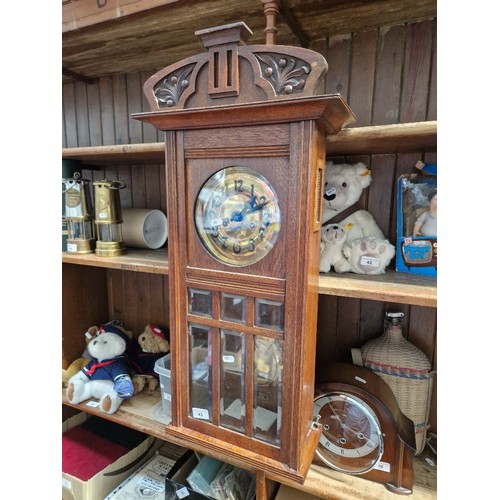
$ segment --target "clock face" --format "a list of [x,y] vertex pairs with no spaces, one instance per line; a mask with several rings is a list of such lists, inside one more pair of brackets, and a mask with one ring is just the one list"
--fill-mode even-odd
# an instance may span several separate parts
[[220,170],[211,176],[202,187],[196,199],[194,216],[197,233],[206,250],[218,261],[231,266],[245,266],[255,263],[267,255],[275,245],[279,235],[281,224],[281,214],[276,193],[270,183],[260,174],[249,168],[241,166],[232,166]]
[[329,466],[339,471],[354,474],[362,474],[374,468],[378,463],[383,453],[383,438],[379,422],[374,412],[363,400],[353,395],[343,392],[330,392],[319,395],[314,401],[314,407],[315,423],[322,423],[322,433],[315,453]]

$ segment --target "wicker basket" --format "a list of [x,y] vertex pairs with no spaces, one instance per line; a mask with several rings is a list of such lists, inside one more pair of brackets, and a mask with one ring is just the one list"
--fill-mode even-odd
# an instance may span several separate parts
[[433,378],[431,363],[423,352],[404,338],[402,332],[402,326],[404,319],[404,313],[386,313],[384,325],[384,332],[381,336],[366,343],[361,348],[361,354],[363,365],[381,377],[391,388],[402,412],[415,423],[416,455],[422,452],[426,443],[426,436],[429,425],[429,417]]

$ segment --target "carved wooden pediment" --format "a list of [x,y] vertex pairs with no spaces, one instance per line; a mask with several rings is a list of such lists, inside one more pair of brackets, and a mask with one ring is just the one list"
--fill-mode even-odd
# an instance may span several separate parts
[[311,50],[299,47],[283,46],[271,44],[261,45],[245,45],[252,32],[244,22],[231,24],[199,31],[195,33],[200,39],[207,51],[201,54],[184,59],[161,70],[148,79],[143,87],[152,111],[178,110],[284,99],[292,97],[308,97],[316,95],[327,72],[327,63],[323,56]]

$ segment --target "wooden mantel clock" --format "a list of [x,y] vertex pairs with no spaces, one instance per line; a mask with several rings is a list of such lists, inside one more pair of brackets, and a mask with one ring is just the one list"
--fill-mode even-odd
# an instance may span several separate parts
[[172,421],[168,433],[180,436],[186,443],[209,445],[215,456],[243,463],[250,470],[263,470],[273,477],[303,482],[321,433],[312,424],[313,412],[319,254],[326,134],[335,134],[355,118],[340,95],[314,95],[328,68],[323,57],[311,50],[274,44],[273,26],[278,3],[263,0],[268,21],[266,45],[245,45],[252,31],[242,22],[196,32],[208,52],[182,60],[159,71],[145,83],[144,90],[152,111],[132,116],[165,131],[167,193],[169,281],[172,388]]

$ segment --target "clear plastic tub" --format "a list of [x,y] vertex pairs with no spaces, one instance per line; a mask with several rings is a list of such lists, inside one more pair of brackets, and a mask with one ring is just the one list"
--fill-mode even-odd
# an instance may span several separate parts
[[168,354],[163,357],[159,359],[155,362],[154,371],[159,375],[159,379],[161,392],[161,396],[163,408],[163,412],[168,419],[171,419],[171,385],[170,354]]

